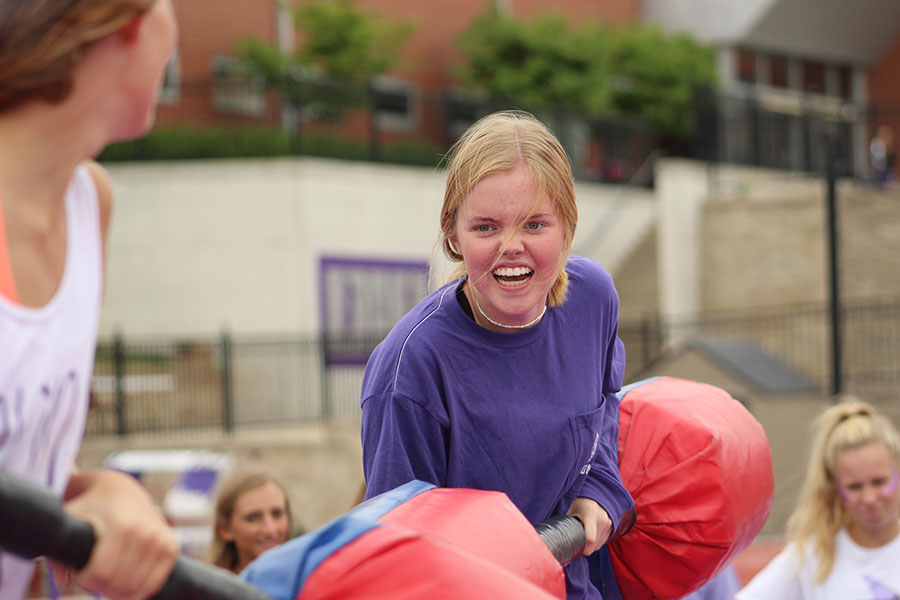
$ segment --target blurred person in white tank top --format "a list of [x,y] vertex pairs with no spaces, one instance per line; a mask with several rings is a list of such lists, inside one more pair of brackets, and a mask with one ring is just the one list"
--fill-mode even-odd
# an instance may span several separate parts
[[[177,542],[142,486],[127,475],[107,470],[80,472],[74,467],[87,411],[102,294],[105,242],[112,206],[112,187],[106,171],[92,160],[111,142],[143,135],[151,127],[163,74],[178,35],[171,0],[0,0],[0,470],[45,486],[63,499],[65,510],[95,527],[96,543],[87,566],[74,576],[78,585],[112,600],[138,600],[155,594],[169,575],[178,552]],[[0,599],[17,600],[24,596],[33,571],[30,562],[0,552]]]

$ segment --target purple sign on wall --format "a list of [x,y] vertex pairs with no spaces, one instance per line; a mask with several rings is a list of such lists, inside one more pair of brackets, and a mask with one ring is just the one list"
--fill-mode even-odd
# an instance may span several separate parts
[[364,363],[373,345],[362,340],[377,341],[407,312],[427,294],[429,268],[427,262],[378,260],[323,257],[321,261],[320,278],[321,328],[329,342],[327,357],[328,363]]

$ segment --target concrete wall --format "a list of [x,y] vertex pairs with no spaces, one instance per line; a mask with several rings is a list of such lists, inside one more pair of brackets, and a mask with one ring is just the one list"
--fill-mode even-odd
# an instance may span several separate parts
[[[771,179],[747,183],[742,191],[723,189],[704,206],[701,229],[702,251],[701,305],[708,310],[759,307],[824,302],[829,294],[828,237],[824,183],[820,179],[796,180],[773,175]],[[837,189],[838,246],[841,294],[845,300],[896,297],[900,292],[900,281],[892,275],[900,265],[900,193],[842,181]]]
[[776,535],[783,533],[786,522],[796,503],[805,476],[812,440],[814,421],[828,405],[824,398],[802,396],[758,396],[749,402],[749,408],[765,430],[772,453],[775,486],[772,511],[761,533]]
[[657,237],[655,228],[649,231],[635,248],[629,257],[615,272],[615,283],[620,299],[619,317],[621,322],[633,323],[646,318],[653,318],[659,313],[659,303],[657,255]]
[[204,334],[228,328],[236,332],[304,331],[317,329],[318,259],[324,255],[428,260],[436,236],[436,225],[440,194],[440,176],[425,169],[378,168],[369,164],[287,159],[281,160],[194,162],[111,166],[117,201],[109,243],[108,284],[100,335],[109,335],[115,326],[131,334]]
[[825,301],[827,297],[826,243],[822,197],[805,196],[783,198],[776,202],[757,203],[739,200],[710,203],[705,209],[701,238],[703,242],[702,254],[701,305],[710,309],[744,308]]
[[[665,160],[657,165],[657,251],[660,314],[670,318],[692,317],[706,311],[824,302],[828,296],[826,194],[824,178],[784,172],[724,165],[713,167],[695,161]],[[900,263],[900,189],[875,187],[843,180],[837,185],[841,290],[843,299],[895,298],[900,292],[900,282],[894,275]]]
[[659,286],[659,310],[664,319],[695,315],[700,308],[698,296],[700,271],[700,223],[702,207],[709,194],[709,178],[705,165],[694,161],[680,160],[668,160],[657,163],[655,178],[658,203],[657,238],[657,255]]

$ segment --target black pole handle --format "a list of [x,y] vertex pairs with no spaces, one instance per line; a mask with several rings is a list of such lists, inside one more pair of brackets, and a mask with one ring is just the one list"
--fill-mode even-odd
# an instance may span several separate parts
[[[64,511],[61,502],[47,489],[0,471],[0,545],[0,549],[28,559],[44,556],[79,571],[87,564],[95,542],[95,536],[92,526],[75,518]],[[152,600],[272,600],[258,589],[222,569],[183,556],[178,558],[168,580]]]
[[584,527],[580,519],[574,516],[556,515],[535,525],[536,530],[547,545],[554,557],[564,566],[570,563],[583,553],[586,542]]

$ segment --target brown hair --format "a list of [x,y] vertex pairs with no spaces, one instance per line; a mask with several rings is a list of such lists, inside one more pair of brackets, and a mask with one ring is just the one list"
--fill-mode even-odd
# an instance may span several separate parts
[[209,559],[212,564],[233,571],[237,568],[239,558],[236,546],[233,541],[224,541],[220,534],[220,529],[226,527],[230,522],[238,499],[245,493],[271,482],[278,486],[284,494],[288,525],[288,535],[293,531],[293,521],[288,494],[284,484],[268,470],[260,467],[249,467],[235,471],[222,484],[218,493],[214,511],[213,537],[209,553]]
[[549,129],[532,115],[523,111],[502,111],[485,116],[471,126],[450,150],[447,181],[440,217],[441,243],[445,255],[452,261],[458,263],[455,276],[465,275],[464,259],[449,242],[455,230],[459,208],[479,181],[494,173],[510,171],[522,164],[526,168],[540,196],[547,193],[565,224],[565,244],[558,275],[549,293],[548,302],[549,307],[559,306],[564,301],[568,284],[565,263],[574,235],[578,217],[571,168],[567,154],[558,140]]
[[150,9],[156,0],[0,0],[0,113],[25,101],[38,98],[54,103],[63,101],[72,90],[72,75],[87,46],[113,32]]

